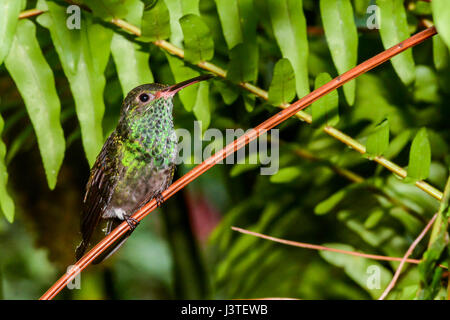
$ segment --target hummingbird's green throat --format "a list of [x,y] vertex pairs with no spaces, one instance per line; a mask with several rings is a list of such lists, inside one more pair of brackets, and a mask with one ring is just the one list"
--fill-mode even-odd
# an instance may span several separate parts
[[[141,85],[130,91],[124,100],[118,125],[114,132],[107,139],[91,170],[83,205],[81,224],[82,241],[76,251],[77,260],[81,258],[92,239],[99,223],[103,219],[107,222],[105,233],[109,235],[110,231],[124,220],[130,225],[132,231],[139,222],[130,216],[141,207],[154,198],[160,206],[164,200],[161,194],[171,184],[177,155],[177,139],[174,128],[172,112],[174,95],[184,88],[198,82],[212,78],[212,75],[203,75],[171,86],[154,83]],[[116,251],[129,235],[128,233],[105,251],[94,263],[100,262]]]

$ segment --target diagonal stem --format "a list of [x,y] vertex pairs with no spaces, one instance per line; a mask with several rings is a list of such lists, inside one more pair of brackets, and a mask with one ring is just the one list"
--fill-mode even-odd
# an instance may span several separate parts
[[[361,183],[368,182],[365,178],[356,173],[349,170],[345,168],[342,168],[324,159],[318,157],[307,150],[302,149],[298,147],[291,148],[295,154],[302,158],[315,162],[324,162],[332,171],[341,176],[345,178],[351,182],[356,184]],[[423,217],[419,214],[413,211],[408,207],[400,201],[393,197],[389,195],[383,190],[372,184],[367,185],[368,190],[382,197],[396,206],[400,207],[413,217],[422,223],[426,223]]]
[[379,300],[384,300],[385,298],[393,288],[395,285],[399,277],[405,263],[410,255],[411,255],[415,248],[431,228],[437,216],[437,214],[436,213],[423,230],[410,246],[402,259],[394,275],[394,276],[388,286],[380,297]]
[[[403,257],[394,257],[363,253],[359,252],[345,250],[307,243],[300,242],[278,238],[260,233],[251,231],[241,228],[235,227],[231,227],[232,230],[245,234],[271,241],[287,245],[292,246],[308,249],[333,252],[355,256],[369,259],[385,261],[403,261]],[[422,260],[414,259],[410,259],[406,258],[404,262],[415,264],[419,264]],[[441,268],[448,269],[444,266],[440,265]]]
[[447,223],[445,213],[447,209],[450,196],[450,176],[447,181],[446,186],[444,190],[444,195],[442,200],[438,211],[429,222],[420,234],[411,245],[405,254],[403,259],[396,271],[393,278],[383,293],[379,300],[383,300],[394,287],[401,273],[404,262],[412,253],[414,249],[417,245],[431,228],[434,223],[434,227],[431,233],[429,242],[428,247],[432,245],[436,239],[442,227],[442,223],[445,221],[444,230],[446,230]]
[[[341,75],[292,104],[271,117],[253,129],[238,138],[194,168],[182,177],[176,181],[166,190],[162,194],[164,199],[168,199],[213,166],[260,136],[289,118],[330,92],[340,87],[346,83],[365,73],[411,47],[415,46],[436,34],[435,28],[433,27],[418,33],[404,41],[392,47],[369,59]],[[59,279],[40,299],[51,299],[55,296],[63,289],[65,285],[85,268],[108,247],[128,231],[129,227],[126,222],[123,222],[76,263],[73,268]],[[133,218],[140,221],[156,208],[156,200],[152,200],[135,213],[133,214]]]

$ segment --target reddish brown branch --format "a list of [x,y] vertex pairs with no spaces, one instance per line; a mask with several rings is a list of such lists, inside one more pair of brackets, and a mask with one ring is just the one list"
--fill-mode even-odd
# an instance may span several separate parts
[[[225,158],[276,126],[325,95],[362,74],[389,60],[389,59],[437,34],[436,28],[432,27],[421,32],[371,58],[319,88],[289,106],[262,123],[258,126],[237,139],[219,151],[176,181],[163,193],[164,200],[169,198],[203,173]],[[74,268],[59,279],[40,299],[51,299],[59,293],[69,281],[70,281],[93,261],[101,253],[121,236],[129,230],[128,224],[124,222],[115,229],[76,263]],[[156,208],[156,201],[152,200],[133,215],[134,218],[140,221]]]
[[428,232],[431,228],[438,214],[435,214],[423,230],[410,246],[402,259],[394,275],[394,276],[388,286],[380,297],[379,300],[383,300],[389,293],[392,290],[396,283],[399,277],[402,270],[403,266],[408,258],[410,256],[417,245],[423,238]]
[[[245,234],[271,241],[287,245],[292,246],[308,249],[333,252],[365,258],[374,260],[389,261],[401,261],[405,258],[397,257],[393,257],[378,255],[364,253],[333,248],[324,246],[282,239],[251,231],[236,227],[231,227],[232,230]],[[422,260],[414,259],[407,259],[403,261],[415,264],[419,264]],[[441,268],[446,268],[444,265],[440,265]]]

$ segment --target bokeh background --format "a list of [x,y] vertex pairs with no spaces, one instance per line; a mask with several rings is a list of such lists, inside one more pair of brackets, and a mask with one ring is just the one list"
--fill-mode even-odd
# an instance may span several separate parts
[[[147,217],[117,254],[100,265],[90,266],[81,274],[81,290],[63,290],[57,299],[212,299],[282,297],[306,299],[377,299],[392,277],[398,263],[375,261],[344,255],[296,248],[240,234],[230,229],[235,226],[291,240],[383,255],[401,257],[439,207],[439,201],[414,186],[413,181],[405,181],[325,133],[322,124],[310,125],[293,117],[280,125],[280,171],[272,176],[260,176],[259,165],[217,165],[174,196]],[[72,90],[49,32],[35,17],[31,17],[39,46],[54,76],[61,107],[60,117],[66,144],[64,157],[54,190],[49,189],[36,136],[21,94],[4,64],[0,64],[0,111],[5,123],[1,137],[6,146],[5,164],[8,172],[8,191],[15,204],[14,223],[0,216],[0,297],[4,299],[37,299],[74,261],[74,250],[79,241],[79,217],[89,171]],[[419,129],[426,128],[431,160],[427,181],[440,190],[444,190],[448,175],[450,133],[448,123],[449,80],[448,49],[443,45],[448,64],[436,66],[436,41],[428,40],[412,50],[411,80],[402,79],[389,62],[356,79],[353,104],[349,102],[341,88],[331,124],[363,144],[381,121],[389,119],[390,145],[383,155],[406,169],[410,160],[411,144]],[[228,128],[252,128],[279,110],[270,103],[254,97],[231,81],[212,80],[201,113],[191,111],[177,96],[174,109],[175,127],[192,130],[194,119],[208,119],[210,128],[217,128],[224,132]],[[249,28],[256,51],[235,50],[233,54],[252,70],[247,70],[247,80],[266,90],[273,85],[274,67],[282,57],[268,0],[228,1],[247,6],[248,20],[242,20],[242,29]],[[206,0],[188,1],[138,1],[142,10],[167,7],[171,18],[165,17],[173,31],[166,39],[182,47],[184,42],[175,18],[186,5],[199,5],[196,9],[208,28],[214,44],[212,63],[224,68],[230,67],[231,51],[218,8],[223,1]],[[307,88],[314,89],[316,77],[325,72],[333,77],[339,74],[323,29],[323,16],[318,0],[284,1],[287,5],[302,8],[307,26]],[[171,57],[158,46],[130,35],[130,39],[141,52],[150,53],[146,61],[156,83],[175,84],[174,70],[180,66],[195,72],[202,71],[190,62]],[[362,62],[385,49],[378,29],[367,30],[367,7],[376,1],[343,1],[338,1],[351,6],[353,23],[357,29],[356,61]],[[115,60],[109,53],[105,71],[103,132],[105,138],[116,125],[124,93]],[[408,264],[389,299],[411,299],[428,286],[417,266]],[[411,34],[424,29],[423,20],[433,22],[431,5],[423,1],[394,1],[405,15],[405,25]],[[82,9],[83,23],[96,23],[111,31],[123,32],[94,13]],[[381,276],[379,289],[367,288],[368,266],[377,266]],[[431,298],[445,298],[447,281],[443,278],[435,283]],[[288,91],[296,93],[287,72],[281,72],[277,81],[288,84]],[[414,250],[413,257],[420,259],[427,248],[428,237]],[[183,164],[177,168],[175,179],[186,173],[192,166]],[[37,1],[27,1],[23,10],[37,8]],[[113,7],[127,1],[102,1]],[[60,1],[46,1],[63,7],[68,5]],[[89,1],[70,1],[88,6]]]

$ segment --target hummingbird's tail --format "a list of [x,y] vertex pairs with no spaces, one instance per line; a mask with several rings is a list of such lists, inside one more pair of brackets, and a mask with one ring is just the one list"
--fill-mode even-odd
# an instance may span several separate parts
[[[105,260],[118,250],[128,238],[134,229],[133,229],[123,235],[101,253],[91,264],[98,264]],[[81,241],[81,242],[77,248],[75,253],[77,261],[81,259],[89,245],[89,240],[85,239]],[[124,221],[120,219],[110,219],[107,223],[105,231],[105,235],[107,235],[115,228]]]
[[[102,252],[92,263],[93,264],[98,264],[110,257],[113,254],[120,248],[127,239],[131,233],[132,232],[127,232],[118,239],[111,245]],[[114,229],[123,222],[123,220],[117,219],[110,219],[107,224],[105,234],[107,235]]]

